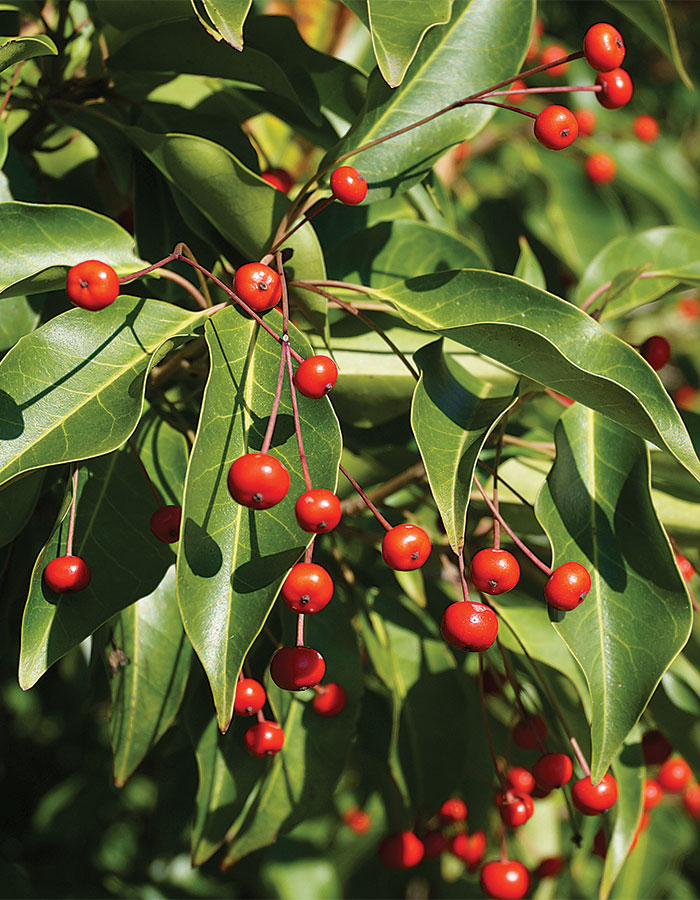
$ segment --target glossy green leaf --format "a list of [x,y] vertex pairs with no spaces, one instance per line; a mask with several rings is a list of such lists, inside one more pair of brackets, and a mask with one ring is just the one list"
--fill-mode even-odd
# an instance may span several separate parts
[[[449,104],[511,76],[517,70],[529,43],[534,4],[514,0],[454,0],[450,24],[433,27],[425,37],[399,89],[391,89],[377,70],[370,76],[367,98],[360,118],[338,147],[329,154],[328,160],[418,121]],[[369,184],[369,201],[379,200],[408,189],[423,179],[436,159],[450,146],[475,135],[494,114],[489,107],[473,105],[452,111],[414,130],[363,152],[357,162]]]
[[[121,275],[137,270],[145,264],[133,253],[133,237],[112,220],[91,211],[72,206],[31,204],[13,201],[0,202],[0,250],[3,256],[3,262],[0,268],[0,297],[19,296],[64,288],[68,268],[87,259],[95,258],[108,263]],[[21,255],[15,251],[20,245],[22,249]]]
[[[249,510],[233,501],[225,483],[231,463],[244,453],[260,450],[276,385],[279,362],[279,345],[264,331],[229,306],[207,324],[206,333],[212,364],[187,478],[181,546],[178,561],[178,594],[185,628],[209,678],[222,732],[231,722],[236,681],[245,656],[262,627],[286,573],[301,554],[309,539],[296,525],[293,509],[297,497],[305,490],[298,454],[288,389],[284,389],[271,452],[283,461],[291,476],[291,487],[284,501],[266,511]],[[313,486],[335,489],[341,442],[337,420],[327,399],[312,400],[299,396],[302,433]],[[292,345],[304,355],[311,355],[303,338],[295,328],[291,336]],[[281,318],[272,316],[271,323],[281,325]]]
[[[119,447],[132,432],[141,414],[145,380],[151,365],[169,347],[176,336],[191,334],[206,317],[201,311],[189,312],[159,301],[138,299],[124,296],[97,313],[76,308],[58,316],[19,341],[0,363],[0,484],[23,472],[48,465],[96,456]],[[42,359],[41,370],[36,367],[36,359]]]
[[237,50],[243,50],[243,25],[252,4],[252,0],[200,0],[204,12],[208,18],[208,22],[200,13],[197,0],[191,0],[195,12],[207,31],[218,40],[224,39]]
[[506,275],[476,270],[462,270],[419,277],[374,292],[376,296],[394,306],[408,323],[442,335],[491,357],[528,377],[599,411],[640,436],[668,449],[696,478],[700,479],[700,464],[682,420],[655,373],[630,346],[614,337],[583,312],[565,301]]
[[546,282],[543,270],[528,241],[524,236],[520,236],[518,241],[520,249],[519,255],[513,275],[523,280],[536,287],[546,290]]
[[35,470],[4,485],[0,490],[0,501],[4,514],[0,521],[0,547],[4,547],[18,535],[26,524],[33,512],[43,484],[45,474],[44,470]]
[[421,371],[421,377],[415,389],[411,411],[411,424],[426,470],[432,493],[443,521],[449,541],[456,554],[462,553],[468,504],[477,460],[488,437],[505,412],[516,402],[517,393],[500,396],[490,395],[488,386],[442,352],[442,339],[425,346],[415,354],[414,358]]
[[452,0],[429,0],[420,4],[388,3],[383,0],[367,0],[368,21],[372,38],[372,43],[379,68],[386,82],[392,87],[396,87],[402,83],[407,70],[412,62],[425,35],[432,26],[447,23],[450,19]]
[[599,893],[600,900],[607,900],[614,884],[626,861],[642,815],[643,807],[643,793],[646,771],[639,743],[626,742],[612,762],[612,772],[618,787],[618,799],[615,805],[615,822],[608,846]]
[[0,37],[0,72],[24,60],[50,55],[58,55],[58,50],[52,39],[43,33],[34,35],[17,37]]
[[8,139],[6,122],[2,121],[0,124],[0,170],[4,165],[7,157],[8,149]]
[[33,304],[25,297],[17,296],[3,301],[0,305],[0,351],[6,351],[15,345],[20,338],[34,330],[39,320],[39,310],[41,306],[41,299],[37,304]]
[[654,510],[650,493],[648,453],[642,440],[593,411],[576,404],[564,413],[555,429],[557,458],[537,499],[536,513],[553,546],[555,566],[572,559],[586,566],[593,577],[592,588],[584,603],[574,611],[557,616],[555,626],[583,668],[591,692],[592,778],[599,781],[648,702],[662,676],[689,637],[692,615],[685,587],[676,567],[668,540]]

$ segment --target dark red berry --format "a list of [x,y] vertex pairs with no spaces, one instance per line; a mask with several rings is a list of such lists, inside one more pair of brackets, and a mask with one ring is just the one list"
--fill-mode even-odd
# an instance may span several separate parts
[[630,101],[633,94],[633,85],[629,74],[620,67],[612,71],[599,74],[596,79],[596,84],[601,86],[602,90],[596,93],[596,98],[601,105],[608,109],[616,109],[624,106]]
[[546,740],[548,729],[545,721],[540,715],[530,716],[527,720],[522,720],[517,723],[513,729],[513,740],[518,747],[529,750],[534,749]]
[[615,780],[611,774],[607,773],[598,784],[593,785],[590,775],[574,783],[571,792],[572,800],[577,809],[585,815],[597,815],[611,808],[616,803],[618,796],[618,789]]
[[634,133],[639,140],[646,143],[652,143],[659,137],[659,126],[657,121],[653,116],[643,114],[636,117],[633,126]]
[[491,608],[482,604],[465,601],[459,601],[449,605],[445,610],[441,622],[441,633],[446,642],[459,649],[467,651],[482,651],[487,649],[495,642],[498,631],[498,621],[495,613]]
[[597,118],[593,110],[587,109],[576,110],[575,114],[577,121],[579,130],[579,134],[589,136],[593,134],[596,128]]
[[337,496],[327,489],[319,488],[307,491],[298,498],[295,505],[295,515],[299,526],[302,530],[312,533],[325,533],[331,531],[339,524],[342,513],[340,502]]
[[386,867],[399,869],[406,868],[411,868],[419,864],[423,858],[425,852],[424,845],[413,832],[404,831],[388,836],[381,843],[378,850],[379,859]]
[[161,506],[151,517],[150,522],[150,528],[155,537],[159,540],[165,543],[171,543],[179,540],[182,511],[181,507],[173,505]]
[[533,873],[536,878],[540,879],[556,877],[563,871],[565,864],[563,857],[556,857],[549,857],[542,860]]
[[430,831],[423,835],[422,840],[425,852],[425,857],[429,859],[436,858],[448,849],[449,845],[449,840],[439,831]]
[[596,833],[593,844],[593,853],[603,859],[605,859],[607,852],[607,838],[604,829],[600,828]]
[[257,723],[247,730],[244,737],[246,748],[252,755],[258,757],[271,756],[280,751],[284,743],[284,731],[276,722],[265,720]]
[[325,674],[325,662],[322,655],[316,650],[305,646],[283,647],[276,651],[270,663],[270,674],[274,682],[282,689],[292,691],[299,691],[316,686],[321,682]]
[[256,453],[248,453],[235,460],[231,466],[228,475],[228,488],[234,500],[247,507],[255,509],[267,509],[279,503],[287,494],[290,484],[290,476],[285,466],[276,458],[268,454]]
[[617,168],[613,159],[606,153],[600,152],[591,155],[586,159],[585,166],[585,170],[588,177],[593,183],[603,185],[611,183],[614,179],[617,172]]
[[586,568],[577,562],[567,562],[562,564],[555,569],[545,585],[544,591],[545,597],[549,605],[559,610],[568,611],[576,608],[586,597],[591,587],[591,578]]
[[513,589],[518,583],[520,576],[520,568],[516,559],[509,551],[492,548],[488,548],[478,552],[471,561],[470,573],[472,581],[478,590],[491,595],[497,595],[505,593]]
[[313,614],[325,608],[332,598],[334,591],[334,584],[332,578],[322,566],[312,563],[298,563],[292,569],[282,586],[281,594],[286,607],[297,613]]
[[672,757],[664,762],[660,767],[657,775],[657,779],[664,791],[671,793],[679,793],[684,790],[691,780],[692,776],[692,772],[686,761],[680,757]]
[[523,767],[516,766],[511,768],[507,771],[506,778],[507,785],[517,794],[525,793],[531,794],[536,785],[535,778],[529,770]]
[[264,707],[266,700],[266,694],[265,689],[260,682],[252,678],[242,678],[237,682],[234,701],[234,711],[236,715],[250,716],[254,715]]
[[646,779],[643,792],[643,800],[644,810],[648,811],[654,808],[660,803],[663,798],[664,791],[659,782],[653,779]]
[[583,47],[585,57],[590,66],[600,72],[608,72],[619,67],[623,62],[625,55],[625,47],[620,32],[611,25],[604,23],[597,23],[589,28],[584,38]]
[[472,872],[480,866],[486,851],[486,837],[484,831],[476,831],[471,836],[465,833],[461,833],[454,836],[450,843],[450,852],[465,863]]
[[667,760],[673,751],[673,747],[660,731],[656,730],[652,730],[643,734],[642,741],[642,752],[645,763],[648,766],[661,764]]
[[[542,52],[540,60],[540,65],[547,65],[568,55],[566,48],[561,45],[553,44],[545,48]],[[568,67],[569,63],[563,63],[549,67],[543,73],[551,77],[557,77],[564,74]]]
[[642,356],[655,371],[662,369],[670,359],[671,351],[670,344],[664,337],[655,335],[648,338],[641,346],[640,351]]
[[348,205],[357,205],[365,199],[368,189],[367,183],[364,177],[352,166],[340,166],[332,172],[330,180],[331,190],[335,198]]
[[250,308],[257,312],[263,312],[277,305],[282,295],[282,287],[279,274],[265,264],[259,263],[248,263],[239,267],[236,271],[234,279],[234,291]]
[[515,860],[502,860],[489,862],[483,866],[480,875],[480,881],[482,889],[487,896],[496,900],[520,900],[528,893],[530,882],[529,872],[523,864]]
[[91,578],[91,572],[86,562],[78,556],[71,555],[54,558],[46,566],[43,573],[43,577],[46,587],[54,593],[72,593],[82,591],[89,585]]
[[306,358],[299,366],[294,375],[294,383],[297,389],[303,396],[314,399],[318,399],[329,393],[335,385],[338,375],[338,370],[334,361],[329,357],[322,355]]
[[69,298],[75,305],[87,310],[93,311],[102,309],[111,304],[119,294],[120,286],[118,277],[114,269],[107,264],[96,260],[87,260],[69,269],[66,280],[66,291]]
[[450,798],[444,801],[439,810],[439,816],[440,820],[443,825],[449,825],[458,822],[464,822],[467,818],[468,812],[468,808],[465,802],[459,798]]
[[371,826],[371,817],[366,811],[354,808],[349,810],[343,815],[343,819],[350,829],[357,834],[362,834],[367,832]]
[[571,780],[573,773],[573,765],[570,757],[562,753],[549,753],[544,755],[533,765],[533,774],[538,784],[546,788],[556,788],[564,786]]
[[700,784],[694,783],[686,788],[683,795],[683,804],[686,811],[693,819],[700,819]]
[[414,570],[422,567],[430,555],[432,547],[430,539],[424,530],[418,526],[411,523],[405,523],[392,528],[385,533],[382,543],[382,551],[383,559],[390,568],[400,571]]
[[545,147],[551,150],[561,150],[571,145],[576,139],[578,135],[578,123],[575,115],[568,108],[558,105],[549,105],[536,117],[534,124],[534,134],[537,140]]
[[506,825],[513,828],[521,826],[531,818],[534,812],[534,804],[530,795],[525,793],[520,796],[508,793],[506,794],[498,793],[496,797],[496,801],[502,821]]
[[324,717],[334,717],[342,713],[346,706],[347,702],[347,694],[343,687],[333,682],[330,682],[325,685],[317,687],[315,696],[312,702],[312,706],[315,712]]
[[261,174],[262,179],[279,191],[287,195],[295,182],[292,177],[285,169],[279,168],[270,168]]

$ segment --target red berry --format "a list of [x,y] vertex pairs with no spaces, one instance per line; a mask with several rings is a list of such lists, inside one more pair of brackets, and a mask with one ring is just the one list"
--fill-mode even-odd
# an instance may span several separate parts
[[392,528],[385,533],[382,543],[382,554],[384,560],[389,567],[395,570],[404,571],[414,570],[422,567],[430,555],[432,547],[429,537],[423,529],[416,525],[409,523],[405,523]]
[[55,593],[72,593],[82,591],[90,584],[91,574],[89,567],[83,559],[76,555],[58,557],[50,560],[43,572],[44,583],[48,589]]
[[693,819],[700,819],[700,785],[695,783],[688,786],[685,790],[683,796],[683,802],[685,810]]
[[179,540],[182,511],[181,507],[173,505],[163,505],[151,516],[150,523],[150,528],[155,537],[159,540],[165,543],[171,543]]
[[554,877],[558,876],[563,871],[565,863],[563,857],[549,857],[542,860],[537,867],[534,873],[535,877],[539,879]]
[[682,317],[692,320],[696,320],[700,318],[700,299],[695,296],[689,296],[680,299],[676,305],[676,308]]
[[331,358],[323,355],[317,355],[305,359],[299,366],[294,375],[294,383],[298,391],[307,398],[318,399],[324,396],[331,391],[337,381],[338,371],[336,364]]
[[[540,59],[540,64],[545,65],[553,62],[568,55],[566,48],[561,45],[553,44],[543,50]],[[552,77],[556,77],[565,73],[568,67],[569,63],[564,63],[550,67],[545,70],[545,74]]]
[[512,590],[518,583],[520,576],[520,568],[514,556],[508,551],[500,549],[491,548],[479,551],[472,559],[470,571],[471,579],[478,590],[491,595],[498,595]]
[[260,757],[275,755],[281,749],[284,743],[284,731],[276,722],[265,720],[257,723],[247,730],[244,736],[246,748],[253,756]]
[[592,110],[586,108],[575,111],[575,115],[578,124],[579,134],[590,136],[594,133],[596,126],[597,118],[595,114]]
[[653,779],[646,779],[643,792],[643,800],[644,810],[648,811],[654,808],[660,803],[663,798],[663,789],[659,782]]
[[546,583],[544,590],[545,597],[549,605],[557,609],[567,611],[574,609],[585,599],[591,587],[591,578],[586,568],[577,562],[566,562],[556,568]]
[[621,68],[617,68],[609,72],[601,72],[596,79],[596,84],[601,86],[602,90],[596,93],[596,98],[601,105],[608,109],[615,109],[625,106],[631,99],[633,92],[633,85],[629,74]]
[[528,718],[517,723],[513,730],[513,740],[518,747],[529,750],[534,749],[544,742],[547,736],[548,730],[546,723],[539,714]]
[[617,29],[606,23],[597,23],[589,28],[584,38],[583,47],[585,58],[591,67],[601,72],[608,72],[619,67],[624,59],[625,55],[625,47],[621,35]]
[[524,824],[531,818],[534,812],[534,804],[530,794],[524,794],[520,796],[498,793],[496,797],[496,803],[499,808],[499,813],[504,824],[510,827],[518,827]]
[[684,790],[689,783],[692,777],[692,773],[686,761],[680,757],[674,757],[665,761],[660,767],[658,772],[657,779],[663,790],[672,793],[678,793]]
[[524,793],[531,794],[535,787],[536,783],[533,775],[527,768],[516,766],[510,768],[506,775],[506,781],[508,785],[516,794],[520,794]]
[[697,389],[689,385],[683,385],[675,390],[673,394],[673,399],[677,407],[686,410],[691,410],[696,406],[699,393]]
[[562,753],[549,753],[544,755],[533,765],[533,774],[538,784],[546,788],[557,788],[566,785],[570,780],[573,774],[573,766],[570,757]]
[[470,871],[474,871],[478,868],[482,861],[486,850],[486,837],[484,831],[477,831],[470,835],[462,833],[455,835],[450,843],[450,852],[467,864]]
[[289,193],[294,183],[292,176],[284,169],[280,168],[270,168],[261,174],[262,179],[279,191],[285,194]]
[[534,134],[537,140],[545,147],[551,150],[561,150],[571,145],[578,135],[578,122],[573,113],[565,107],[558,105],[549,105],[536,117],[534,125]]
[[299,526],[302,530],[312,533],[325,533],[331,531],[339,524],[342,513],[340,502],[337,496],[327,489],[318,488],[307,491],[298,498],[295,505],[295,515]]
[[572,800],[577,809],[585,815],[597,815],[609,809],[616,803],[618,796],[618,789],[615,780],[611,774],[607,773],[597,785],[593,785],[590,775],[574,783],[572,790]]
[[657,121],[653,116],[643,114],[636,117],[633,126],[634,133],[639,140],[648,143],[654,142],[659,137],[659,126]]
[[371,826],[371,817],[366,811],[354,808],[349,810],[344,814],[343,819],[350,829],[357,834],[362,834],[367,832]]
[[695,570],[691,562],[684,556],[680,553],[676,551],[675,556],[677,564],[682,576],[686,582],[690,582],[695,572]]
[[330,682],[325,685],[318,687],[312,703],[313,708],[316,713],[324,717],[333,717],[338,715],[345,709],[347,702],[347,694],[343,687],[335,683]]
[[600,152],[591,155],[586,159],[585,166],[585,170],[588,177],[593,183],[602,185],[611,183],[614,179],[616,175],[617,169],[615,162],[607,153]]
[[673,750],[672,746],[660,731],[656,730],[651,730],[643,735],[642,740],[642,753],[646,765],[660,765],[668,759]]
[[282,647],[274,653],[270,666],[270,675],[277,686],[285,690],[294,691],[299,691],[316,686],[321,682],[325,674],[326,665],[323,657],[317,650],[304,646]]
[[314,614],[325,608],[332,598],[334,591],[334,584],[332,578],[322,566],[312,563],[298,563],[292,569],[282,586],[281,594],[286,607],[296,613]]
[[335,198],[348,205],[357,205],[365,199],[368,189],[367,183],[364,177],[352,166],[340,166],[332,172],[330,180],[331,190]]
[[419,864],[424,857],[425,849],[423,844],[413,832],[405,831],[388,836],[381,843],[378,850],[379,859],[386,866],[390,868],[410,868]]
[[529,872],[523,864],[514,860],[503,860],[488,862],[482,869],[480,875],[480,881],[482,889],[487,896],[496,900],[519,900],[525,896],[529,890],[530,880]]
[[545,788],[538,784],[537,783],[532,792],[531,796],[536,799],[540,799],[545,798],[551,794],[552,790],[551,788]]
[[449,825],[459,822],[463,822],[467,819],[468,811],[467,805],[459,798],[450,798],[444,801],[439,810],[439,818],[443,825]]
[[655,335],[648,338],[641,346],[640,351],[642,356],[655,371],[657,371],[664,367],[670,358],[671,352],[670,344],[664,337]]
[[282,295],[282,287],[279,274],[265,264],[252,262],[241,266],[236,270],[233,287],[236,294],[252,309],[257,312],[262,312],[268,310],[277,305]]
[[120,286],[118,277],[114,269],[107,264],[96,260],[89,260],[78,264],[68,270],[66,282],[66,291],[69,298],[75,305],[87,310],[93,311],[102,309],[111,304],[119,294]]
[[527,93],[521,93],[527,86],[525,81],[521,79],[518,79],[509,86],[508,92],[507,96],[509,103],[518,103],[527,99],[528,95]]
[[604,829],[600,828],[595,835],[593,845],[593,850],[594,854],[598,855],[601,859],[605,859],[607,851],[607,838]]
[[255,679],[251,678],[242,678],[237,682],[234,701],[234,711],[236,715],[250,716],[254,715],[264,707],[266,700],[266,693],[265,689],[261,683]]
[[544,27],[542,21],[539,17],[536,17],[533,26],[531,37],[531,41],[525,58],[528,63],[534,63],[539,53],[539,42],[544,31]]
[[279,503],[287,494],[290,484],[290,477],[286,468],[278,459],[267,454],[257,453],[248,453],[235,460],[231,466],[228,475],[228,488],[234,500],[247,507],[255,509],[267,509]]
[[435,858],[439,856],[448,849],[449,841],[440,831],[435,830],[427,832],[422,839],[425,851],[425,858]]
[[467,651],[482,651],[487,649],[495,642],[498,631],[498,620],[493,610],[485,605],[468,601],[459,601],[449,605],[445,610],[441,622],[441,633],[446,642],[459,649]]

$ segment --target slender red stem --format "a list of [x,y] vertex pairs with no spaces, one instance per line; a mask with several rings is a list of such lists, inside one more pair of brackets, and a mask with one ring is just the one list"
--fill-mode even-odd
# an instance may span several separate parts
[[265,716],[262,709],[259,709],[257,713],[257,719],[258,723],[261,723],[265,721]]
[[152,481],[146,468],[134,443],[130,437],[128,443],[149,485],[150,489],[159,508],[164,505]]
[[297,623],[296,646],[299,647],[304,647],[304,630],[305,616],[303,613],[299,613]]
[[301,281],[294,281],[290,284],[309,289],[312,287],[333,287],[366,294],[373,295],[377,293],[376,289],[359,284],[337,280],[305,280]]
[[72,477],[72,495],[71,506],[68,530],[66,548],[66,556],[73,556],[73,548],[75,524],[77,505],[78,482],[79,468],[76,462]]
[[269,451],[278,414],[286,366],[287,347],[283,344],[280,354],[280,362],[276,387],[269,418],[260,452],[266,455]]
[[303,442],[300,419],[298,409],[297,394],[293,379],[293,373],[291,359],[288,345],[283,345],[283,352],[286,356],[288,376],[289,380],[294,423],[301,466],[307,492],[312,490],[312,484]]
[[347,479],[382,526],[388,531],[393,527],[385,517],[378,510],[358,483],[347,471],[340,463],[339,470]]
[[324,209],[334,201],[335,197],[331,197],[325,199],[312,208],[303,218],[280,238],[275,243],[269,250],[267,255],[275,253],[280,246],[285,242],[300,228],[305,224],[309,222]]
[[584,755],[576,739],[570,735],[569,738],[570,743],[585,776],[590,777],[590,768]]
[[480,701],[482,717],[489,753],[497,776],[502,788],[503,793],[507,793],[509,789],[504,776],[500,768],[494,745],[486,708],[484,685],[483,658],[483,654],[478,654],[479,670],[479,685]]
[[521,690],[501,642],[497,638],[497,645],[503,662],[506,675],[514,693],[516,701],[520,710],[522,720],[529,728],[543,756],[548,750],[537,732],[533,727],[531,721],[531,717],[527,712],[522,701],[521,694]]
[[470,602],[470,597],[467,579],[466,577],[465,562],[462,551],[457,555],[461,589],[464,601]]
[[306,549],[304,556],[304,563],[311,563],[312,561],[316,535],[313,535]]
[[471,104],[488,105],[512,111],[533,119],[537,119],[537,114],[524,110],[518,107],[484,99],[477,99],[468,102]]
[[10,99],[22,68],[26,60],[22,60],[17,65],[13,74],[9,85],[0,105],[0,116],[3,113]]
[[488,97],[515,94],[535,94],[558,93],[589,92],[598,92],[602,91],[602,85],[596,85],[576,86],[560,86],[546,87],[524,88],[517,88],[506,91],[492,91],[483,96]]

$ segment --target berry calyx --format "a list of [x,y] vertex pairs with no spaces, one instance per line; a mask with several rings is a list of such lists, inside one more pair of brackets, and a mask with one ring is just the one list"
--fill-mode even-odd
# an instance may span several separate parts
[[615,780],[611,774],[607,773],[598,784],[593,785],[590,775],[574,783],[571,793],[572,800],[577,809],[585,815],[597,815],[609,809],[616,803],[618,796],[618,789]]
[[502,860],[489,862],[483,866],[480,875],[480,882],[482,889],[487,896],[496,900],[520,900],[528,893],[530,882],[529,872],[523,864],[515,860]]
[[642,356],[655,371],[657,371],[664,367],[670,359],[671,351],[670,345],[667,339],[661,336],[655,335],[648,338],[640,347],[640,352]]
[[644,114],[637,116],[633,124],[634,135],[643,142],[648,143],[653,143],[659,137],[659,126],[657,120],[652,116]]
[[423,835],[422,840],[425,852],[425,857],[429,859],[436,858],[448,849],[449,845],[449,840],[439,831],[430,831]]
[[157,510],[150,518],[150,528],[155,537],[159,540],[165,543],[172,543],[179,540],[182,514],[181,507],[173,505],[164,505]]
[[506,774],[506,781],[509,787],[517,794],[523,794],[521,793],[531,794],[536,785],[535,777],[529,770],[523,767],[515,766],[509,769]]
[[338,371],[336,364],[331,358],[323,355],[317,355],[305,359],[299,366],[294,375],[294,383],[298,391],[306,398],[319,399],[331,391],[337,381]]
[[371,826],[371,817],[367,812],[358,808],[352,808],[343,815],[343,819],[345,823],[351,830],[357,834],[362,834],[367,832]]
[[602,185],[611,183],[614,179],[617,172],[617,168],[613,159],[606,153],[600,152],[591,155],[586,159],[585,166],[585,170],[588,177],[593,183]]
[[441,806],[438,814],[442,825],[450,825],[459,822],[464,822],[467,818],[468,812],[468,808],[465,802],[459,798],[448,798]]
[[381,843],[378,850],[379,859],[386,867],[399,869],[411,868],[419,864],[424,857],[425,849],[421,840],[412,832],[404,831],[386,837]]
[[254,509],[267,509],[279,503],[287,494],[290,484],[290,477],[287,469],[278,459],[268,454],[256,453],[248,453],[233,461],[228,474],[228,488],[232,498],[242,505]]
[[84,590],[89,585],[91,578],[91,572],[86,562],[78,556],[70,555],[55,558],[49,561],[43,572],[43,578],[45,586],[54,593],[74,593]]
[[560,610],[569,611],[575,608],[584,601],[591,587],[591,576],[584,566],[576,562],[571,561],[562,564],[555,569],[545,585],[544,591],[545,597],[549,605]]
[[570,780],[573,774],[573,765],[570,757],[562,753],[549,753],[544,755],[533,765],[533,774],[538,784],[546,788],[557,788],[566,785]]
[[700,819],[700,785],[696,783],[686,787],[683,796],[683,804],[686,811],[693,819]]
[[342,514],[340,502],[337,496],[327,489],[320,488],[307,491],[298,498],[295,505],[295,515],[299,526],[302,530],[312,533],[325,533],[331,531],[339,524]]
[[312,702],[312,706],[315,712],[324,717],[334,717],[342,713],[347,704],[347,694],[343,687],[335,683],[330,683],[318,687],[316,694]]
[[498,632],[498,618],[491,608],[483,604],[466,601],[459,601],[449,605],[444,611],[441,622],[441,632],[444,640],[452,646],[465,651],[482,651],[487,649],[495,642]]
[[482,592],[492,595],[499,595],[511,590],[517,585],[520,577],[520,568],[516,559],[509,551],[492,548],[488,548],[478,552],[471,561],[470,574],[475,587]]
[[106,263],[96,260],[86,260],[69,269],[66,280],[66,291],[69,298],[75,305],[81,308],[92,311],[100,310],[111,304],[119,294],[120,286],[118,277],[114,269]]
[[270,665],[270,675],[277,686],[287,691],[301,691],[318,685],[324,677],[326,668],[323,656],[315,649],[304,646],[282,647],[274,653]]
[[657,775],[657,779],[663,790],[672,793],[679,793],[684,790],[691,780],[692,776],[692,772],[686,761],[680,757],[674,757],[665,761],[660,767]]
[[534,876],[539,879],[554,877],[558,876],[563,870],[566,863],[562,857],[558,856],[556,857],[549,857],[541,860],[534,872]]
[[534,812],[534,803],[530,795],[525,793],[521,796],[499,793],[496,797],[496,803],[499,808],[499,814],[504,824],[510,827],[518,827],[524,824],[531,818]]
[[642,738],[642,752],[645,763],[648,766],[662,764],[667,760],[673,751],[673,747],[661,732],[657,730],[652,730],[645,733]]
[[595,130],[597,122],[597,118],[595,114],[592,110],[586,108],[575,111],[575,116],[578,124],[579,134],[589,136],[593,134]]
[[286,607],[294,612],[309,614],[314,614],[325,608],[332,598],[334,591],[334,584],[332,578],[323,567],[314,563],[298,563],[293,567],[282,586],[281,595]]
[[[540,62],[541,65],[547,65],[555,61],[568,55],[566,48],[561,45],[553,44],[545,48],[541,53]],[[564,74],[568,67],[569,63],[561,63],[561,64],[553,66],[545,70],[545,74],[551,77],[557,77]]]
[[365,199],[368,189],[367,183],[364,177],[353,166],[340,166],[333,171],[330,178],[330,186],[334,197],[347,205],[357,205]]
[[606,109],[616,109],[624,106],[630,101],[633,94],[633,85],[630,76],[624,69],[618,68],[608,72],[601,72],[596,79],[596,84],[601,86],[602,90],[596,93],[597,101]]
[[521,720],[514,726],[512,734],[514,743],[521,749],[532,750],[539,746],[539,744],[544,743],[548,733],[547,724],[541,716],[535,715],[525,720]]
[[643,805],[644,811],[648,811],[656,807],[662,801],[664,792],[662,786],[654,779],[646,779],[643,791]]
[[430,555],[432,547],[430,539],[425,531],[418,526],[411,523],[405,523],[393,527],[385,533],[382,543],[382,551],[383,559],[390,568],[400,571],[410,571],[422,567]]
[[274,755],[282,749],[284,742],[284,731],[276,722],[265,720],[257,723],[247,730],[244,736],[246,748],[251,755],[261,757]]
[[277,190],[285,194],[288,194],[294,183],[292,176],[284,169],[274,167],[264,171],[260,177]]
[[536,118],[534,124],[534,134],[537,140],[545,147],[551,150],[561,150],[571,145],[578,136],[578,122],[575,115],[568,108],[558,105],[549,105]]
[[238,296],[252,309],[257,312],[262,312],[268,310],[277,305],[282,295],[282,287],[279,274],[267,265],[260,263],[251,262],[241,266],[236,270],[233,289]]
[[608,72],[619,67],[623,62],[625,55],[625,46],[620,32],[610,24],[604,23],[597,23],[589,28],[584,38],[583,44],[584,56],[590,66],[600,72]]
[[471,835],[461,833],[454,836],[450,843],[450,852],[465,863],[468,867],[469,871],[475,871],[481,863],[485,854],[486,848],[486,834],[482,831],[476,831]]
[[258,680],[251,678],[242,678],[237,682],[234,700],[234,711],[236,715],[251,716],[256,714],[264,707],[266,700],[266,692],[264,687]]

